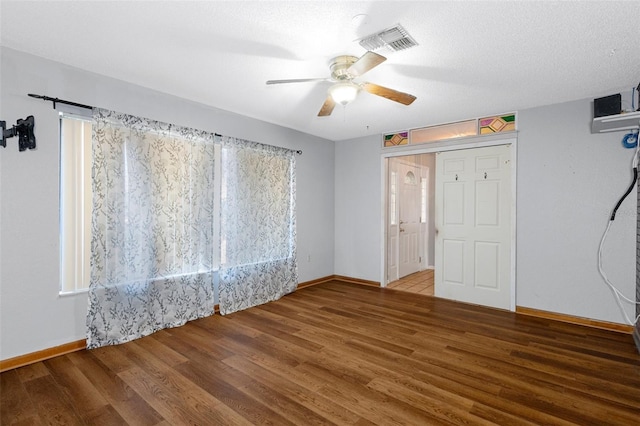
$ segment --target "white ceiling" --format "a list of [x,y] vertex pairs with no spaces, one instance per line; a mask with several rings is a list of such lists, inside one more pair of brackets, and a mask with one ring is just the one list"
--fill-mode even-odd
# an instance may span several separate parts
[[[150,1],[146,2],[118,1],[0,1],[1,45],[216,107],[333,140],[338,140],[427,126],[566,101],[607,95],[612,88],[632,87],[640,83],[640,2],[518,2],[294,1],[226,2]],[[417,100],[408,107],[362,91],[345,109],[338,105],[330,117],[316,117],[331,82],[316,82],[266,86],[265,80],[329,76],[328,63],[332,57],[348,54],[360,57],[365,51],[356,40],[400,23],[420,45],[411,49],[393,53],[378,51],[389,59],[359,79],[416,95]],[[352,19],[365,13],[366,19]],[[78,102],[90,102],[83,99],[69,99]],[[54,97],[60,94],[42,93]]]

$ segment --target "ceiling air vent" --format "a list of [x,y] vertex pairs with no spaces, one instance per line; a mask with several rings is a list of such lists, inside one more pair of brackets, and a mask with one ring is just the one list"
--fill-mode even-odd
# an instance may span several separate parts
[[417,43],[400,24],[375,34],[362,38],[359,42],[360,45],[367,50],[372,51],[385,47],[391,51],[396,51],[405,50],[412,47],[417,46]]

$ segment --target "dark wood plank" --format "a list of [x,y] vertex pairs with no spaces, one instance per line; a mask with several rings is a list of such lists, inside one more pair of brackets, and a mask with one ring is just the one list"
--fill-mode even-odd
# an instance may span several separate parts
[[23,383],[37,378],[49,375],[51,374],[43,362],[38,362],[19,368],[15,370]]
[[318,414],[325,420],[339,425],[356,423],[360,418],[350,411],[341,407],[337,406],[331,401],[316,394],[309,392],[303,387],[288,379],[288,376],[283,376],[279,374],[271,372],[268,368],[264,368],[255,362],[244,357],[237,356],[226,359],[224,363],[255,378],[256,380],[266,386],[275,386],[281,394],[297,402]]
[[[82,372],[73,364],[69,357],[54,357],[44,362],[55,382],[70,403],[75,407],[80,407],[77,411],[78,415],[82,418],[85,423],[93,423],[94,416],[104,416],[112,411],[108,410],[109,403]],[[125,422],[121,420],[120,423]]]
[[1,424],[119,424],[142,425],[199,424],[268,424],[277,425],[320,424],[363,425],[424,424],[574,425],[591,424],[637,425],[640,417],[640,359],[630,335],[375,287],[331,281],[301,289],[274,302],[225,316],[213,315],[121,345],[73,353],[0,374]]
[[253,424],[288,425],[296,425],[294,423],[273,410],[268,406],[253,398],[225,380],[228,370],[223,370],[221,375],[219,371],[212,371],[212,369],[204,367],[202,364],[190,362],[177,367],[177,369],[182,375],[212,395]]
[[20,379],[18,370],[6,371],[0,375],[0,424],[4,425],[15,424],[41,424],[36,406],[33,404],[28,393]]
[[78,414],[82,407],[74,407],[71,401],[69,401],[62,390],[51,376],[47,375],[39,378],[28,381],[24,385],[29,397],[34,403],[41,421],[46,424],[55,425],[81,425],[86,424]]
[[178,379],[175,373],[164,372],[170,376],[167,381],[138,367],[119,373],[119,377],[135,390],[158,412],[171,424],[250,424],[250,423],[212,396],[189,381],[190,385],[186,384],[187,378]]
[[157,424],[163,420],[162,416],[155,411],[145,400],[123,381],[106,365],[98,359],[95,355],[99,350],[83,351],[69,354],[69,358],[74,364],[78,368],[109,403],[112,408],[124,419],[125,423],[144,426]]
[[[254,424],[293,425],[292,423],[272,410],[267,406],[252,398],[228,382],[227,378],[233,376],[233,371],[224,364],[212,361],[211,355],[201,340],[195,340],[185,339],[185,335],[172,335],[163,330],[152,336],[163,344],[191,360],[174,367],[178,372],[198,386],[209,393]],[[245,375],[241,375],[242,384],[252,383],[253,379]]]
[[189,380],[152,353],[144,349],[137,340],[129,343],[127,355],[138,365],[117,375],[139,394],[159,413],[168,421],[173,424],[251,424],[213,396]]

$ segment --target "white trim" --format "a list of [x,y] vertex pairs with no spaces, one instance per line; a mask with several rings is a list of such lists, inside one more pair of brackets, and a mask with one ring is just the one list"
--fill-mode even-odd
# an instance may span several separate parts
[[78,289],[70,291],[60,291],[58,295],[60,296],[58,297],[64,297],[75,296],[83,294],[87,294],[89,290],[88,286],[87,288]]
[[515,313],[516,307],[516,294],[517,290],[516,281],[516,254],[517,246],[516,242],[517,198],[517,140],[515,140],[510,144],[511,150],[511,181],[511,245],[511,272],[510,276],[511,280],[510,298],[510,310]]
[[415,155],[448,151],[504,145],[511,145],[511,173],[512,185],[511,216],[511,267],[510,310],[515,313],[516,303],[516,217],[516,202],[517,190],[516,186],[517,168],[517,132],[506,132],[502,134],[495,134],[454,139],[419,145],[409,145],[381,149],[381,186],[382,190],[381,205],[382,216],[381,226],[383,238],[381,250],[381,265],[380,280],[382,288],[386,286],[387,261],[386,254],[387,237],[385,228],[386,224],[386,177],[387,171],[385,167],[387,158],[411,155]]
[[501,134],[500,133],[478,136],[474,136],[444,140],[436,142],[411,145],[406,145],[382,148],[381,152],[384,157],[391,157],[447,151],[501,145],[505,145],[517,140],[517,132],[506,132]]
[[55,110],[59,111],[59,114],[64,114],[66,117],[73,116],[83,120],[92,120],[93,114],[93,109],[87,108],[78,107],[62,103],[54,103],[55,107]]
[[387,187],[388,178],[387,180],[388,170],[388,162],[386,157],[381,156],[381,171],[380,176],[382,192],[380,200],[382,213],[381,218],[381,226],[383,239],[382,243],[382,247],[380,279],[380,287],[386,287],[388,283],[387,268],[387,248],[388,228],[387,223],[388,219],[387,196],[389,190]]

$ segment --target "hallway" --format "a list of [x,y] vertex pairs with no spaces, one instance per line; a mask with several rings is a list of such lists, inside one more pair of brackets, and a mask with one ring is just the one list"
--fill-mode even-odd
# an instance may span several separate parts
[[426,269],[426,270],[415,273],[402,278],[396,281],[389,283],[386,288],[412,293],[431,296],[434,295],[434,269]]

